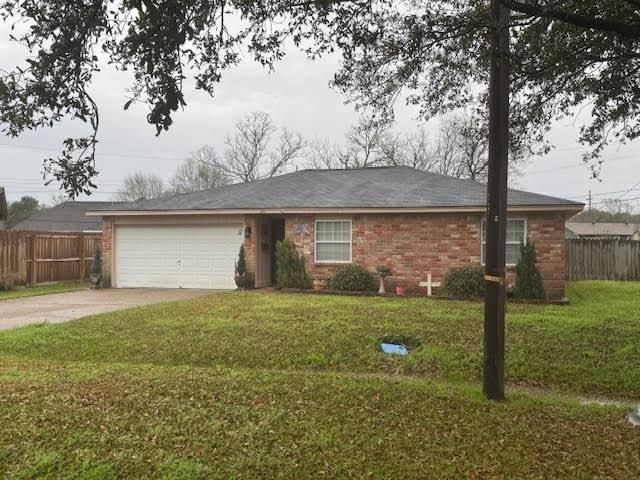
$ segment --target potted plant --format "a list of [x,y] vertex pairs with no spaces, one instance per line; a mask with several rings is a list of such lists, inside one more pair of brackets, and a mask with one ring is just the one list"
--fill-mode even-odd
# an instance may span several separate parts
[[313,289],[317,291],[323,291],[327,289],[328,287],[328,280],[329,279],[320,277],[313,280]]
[[101,277],[101,251],[100,247],[97,247],[95,253],[92,263],[90,271],[90,281],[94,288],[98,288],[100,283]]
[[392,274],[391,270],[388,267],[381,265],[375,267],[377,273],[380,281],[378,293],[382,295],[386,293],[384,283],[384,279]]
[[248,283],[248,279],[246,269],[246,264],[244,244],[243,243],[240,247],[238,259],[235,264],[235,275],[234,279],[236,284],[239,289],[243,289],[247,288]]

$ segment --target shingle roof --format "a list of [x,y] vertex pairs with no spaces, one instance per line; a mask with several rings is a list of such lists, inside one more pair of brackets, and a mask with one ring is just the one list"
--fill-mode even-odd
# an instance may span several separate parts
[[102,231],[101,217],[88,217],[84,214],[90,210],[94,210],[119,205],[117,202],[84,201],[68,201],[47,209],[38,212],[13,226],[11,230],[27,230],[46,231],[67,232]]
[[640,224],[636,223],[608,222],[567,222],[566,227],[578,236],[633,236],[636,232],[640,232]]
[[[382,167],[344,170],[305,170],[266,179],[191,193],[140,201],[108,207],[103,209],[123,211],[251,209],[284,208],[389,208],[474,207],[484,207],[486,203],[486,184],[417,170],[407,167]],[[568,200],[516,190],[509,190],[508,201],[510,206],[553,206],[578,208],[583,204]]]

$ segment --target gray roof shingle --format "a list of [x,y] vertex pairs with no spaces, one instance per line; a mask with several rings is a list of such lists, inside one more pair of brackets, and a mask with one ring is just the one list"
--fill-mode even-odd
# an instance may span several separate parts
[[[142,211],[169,210],[206,210],[288,208],[399,208],[482,207],[486,206],[486,184],[413,169],[408,167],[380,167],[342,170],[305,170],[247,183],[230,185],[214,189],[185,194],[181,194],[111,206],[95,210]],[[583,204],[568,200],[516,190],[509,190],[508,199],[509,206],[552,206],[578,208]]]
[[28,218],[19,222],[11,228],[14,230],[46,231],[63,232],[102,231],[102,221],[100,217],[90,217],[86,216],[86,211],[114,207],[121,204],[117,202],[91,201],[68,201],[47,209],[39,211]]

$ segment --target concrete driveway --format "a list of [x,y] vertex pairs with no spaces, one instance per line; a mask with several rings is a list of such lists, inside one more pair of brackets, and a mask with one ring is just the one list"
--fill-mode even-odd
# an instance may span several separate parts
[[37,296],[5,301],[0,301],[0,330],[47,321],[53,323],[58,323],[80,318],[85,316],[143,305],[176,300],[182,300],[213,292],[209,290],[183,289],[137,289],[122,289],[86,290]]

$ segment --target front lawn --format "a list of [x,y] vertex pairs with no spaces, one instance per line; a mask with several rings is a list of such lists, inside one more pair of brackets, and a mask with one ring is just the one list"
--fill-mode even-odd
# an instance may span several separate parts
[[[32,326],[0,333],[0,469],[9,478],[394,478],[635,478],[640,476],[640,430],[627,425],[624,417],[631,405],[584,405],[571,396],[579,394],[640,398],[640,283],[584,282],[569,285],[571,306],[510,305],[507,319],[508,381],[551,391],[555,394],[524,393],[526,388],[510,391],[507,404],[485,403],[480,392],[482,315],[481,303],[422,299],[364,298],[252,292],[235,292],[99,315],[64,324]],[[412,349],[408,357],[386,357],[375,349],[382,338],[403,339]]]
[[21,298],[73,291],[78,290],[86,289],[90,286],[87,282],[69,281],[63,281],[61,282],[37,284],[31,286],[19,287],[14,290],[4,291],[0,291],[0,301]]

